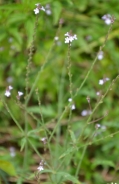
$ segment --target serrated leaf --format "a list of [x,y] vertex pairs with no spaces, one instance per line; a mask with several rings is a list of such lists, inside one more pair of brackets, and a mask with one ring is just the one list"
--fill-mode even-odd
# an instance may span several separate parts
[[16,176],[17,174],[14,167],[11,162],[3,160],[0,160],[0,169],[7,173],[8,175],[12,176]]

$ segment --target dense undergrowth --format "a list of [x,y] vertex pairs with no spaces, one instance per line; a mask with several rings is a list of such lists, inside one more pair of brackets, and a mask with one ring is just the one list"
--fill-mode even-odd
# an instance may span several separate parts
[[118,1],[84,0],[76,1],[70,0],[62,1],[45,0],[40,2],[27,0],[1,0],[0,5],[0,93],[0,183],[15,183],[19,184],[24,183],[65,184],[104,184],[119,183],[119,161],[118,157],[119,149],[118,145],[119,133],[118,113],[119,81],[119,63],[119,56],[118,41],[119,37],[118,14],[119,10]]

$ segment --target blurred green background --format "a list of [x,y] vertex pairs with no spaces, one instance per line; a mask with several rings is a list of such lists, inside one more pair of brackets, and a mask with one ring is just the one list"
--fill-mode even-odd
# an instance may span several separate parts
[[[89,110],[89,106],[86,99],[89,95],[92,110],[100,97],[95,94],[99,91],[103,94],[111,82],[119,73],[119,25],[119,4],[118,0],[76,0],[45,0],[39,2],[35,0],[0,0],[0,95],[2,99],[4,99],[9,106],[16,118],[20,121],[22,126],[24,122],[22,110],[19,109],[15,102],[18,90],[25,93],[25,81],[29,50],[32,39],[34,25],[36,16],[33,11],[36,3],[40,3],[51,13],[41,11],[39,15],[38,26],[36,32],[35,45],[32,65],[29,77],[29,90],[30,90],[38,72],[45,61],[54,41],[59,25],[59,20],[62,19],[63,21],[62,27],[58,33],[59,40],[55,42],[55,46],[49,55],[48,62],[40,77],[37,87],[39,90],[42,107],[42,111],[45,118],[46,123],[59,115],[64,108],[70,96],[69,91],[69,81],[67,71],[67,55],[68,45],[64,43],[64,34],[71,30],[75,35],[76,33],[78,39],[72,43],[70,57],[71,55],[71,67],[73,86],[73,93],[75,93],[88,71],[99,50],[99,48],[103,43],[109,29],[109,25],[106,25],[102,19],[101,19],[103,15],[108,14],[113,15],[116,19],[114,23],[106,45],[103,50],[104,54],[104,58],[97,61],[92,71],[83,87],[79,92],[74,101],[77,110],[73,111],[72,129],[77,135],[87,118],[81,116],[82,110]],[[114,135],[114,136],[97,143],[89,147],[82,163],[81,173],[79,175],[79,179],[82,183],[89,184],[104,184],[119,181],[119,148],[118,144],[119,134]],[[19,137],[19,132],[13,121],[10,117],[2,102],[0,102],[0,109],[1,113],[0,118],[0,136],[1,142],[0,155],[1,159],[11,160],[18,168],[22,161],[22,155],[19,151],[20,142]],[[109,91],[103,102],[99,107],[93,116],[93,119],[97,119],[104,116],[107,111],[109,115],[102,119],[98,122],[103,128],[96,137],[101,138],[118,131],[119,125],[119,90],[118,79],[110,92]],[[35,90],[29,104],[29,110],[37,114],[38,113],[37,98]],[[10,98],[4,96],[7,85],[11,85],[14,89]],[[9,152],[9,147],[14,147],[17,153],[17,157],[11,159]],[[99,84],[99,80],[106,77],[111,79],[102,86]],[[80,153],[75,154],[74,163],[77,163],[80,157]],[[33,120],[29,119],[32,129],[36,126]],[[71,169],[71,173],[75,173],[75,167]],[[34,164],[34,161],[30,161],[30,165]],[[29,154],[29,159],[32,154],[32,150]],[[24,102],[23,96],[20,101]]]

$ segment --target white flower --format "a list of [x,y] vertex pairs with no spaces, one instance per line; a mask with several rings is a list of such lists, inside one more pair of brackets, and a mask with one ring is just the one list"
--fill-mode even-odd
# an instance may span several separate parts
[[101,18],[104,20],[105,24],[110,25],[112,22],[112,16],[109,14],[105,15]]
[[75,105],[73,104],[72,103],[71,109],[74,110],[76,109]]
[[12,86],[8,86],[9,90],[12,90],[14,88]]
[[13,147],[11,147],[9,148],[11,157],[15,157],[16,155],[15,148]]
[[99,91],[95,93],[97,94],[95,95],[100,96],[100,92]]
[[99,51],[98,56],[97,54],[98,60],[102,60],[103,58],[103,51]]
[[52,13],[51,9],[49,4],[46,4],[45,8],[46,12],[47,15],[51,15]]
[[99,80],[99,85],[103,85],[104,84],[104,80],[102,79]]
[[9,90],[6,90],[5,92],[5,96],[9,97],[11,94]]
[[40,165],[37,169],[40,171],[44,170],[43,166]]
[[50,9],[47,9],[46,12],[47,15],[51,15],[52,13]]
[[69,98],[68,101],[71,102],[72,100],[72,98]]
[[38,14],[39,13],[39,9],[37,8],[35,9],[34,10],[35,14]]
[[108,78],[103,78],[105,79],[100,79],[99,81],[99,85],[103,85],[105,82],[111,80]]
[[57,36],[53,39],[56,41],[60,38]]
[[99,128],[102,126],[100,124],[96,124],[96,127]]
[[106,82],[107,81],[111,80],[109,78],[105,78]]
[[64,35],[66,36],[65,41],[65,43],[70,43],[74,40],[77,40],[77,35],[76,34],[74,35],[70,32],[68,32]]
[[8,86],[5,92],[5,96],[9,97],[11,94],[11,92],[10,91],[14,88],[12,86]]
[[23,92],[18,91],[18,96],[22,96],[23,94]]
[[41,11],[39,10],[45,11],[45,8],[44,7],[39,4],[41,3],[34,4],[37,6],[34,10],[35,14],[37,14]]
[[81,113],[82,116],[86,116],[91,114],[91,111],[89,110],[83,110]]

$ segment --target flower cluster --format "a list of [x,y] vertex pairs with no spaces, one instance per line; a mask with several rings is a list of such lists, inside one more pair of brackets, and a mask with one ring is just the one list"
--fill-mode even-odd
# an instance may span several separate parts
[[[75,104],[73,102],[71,105],[71,109],[74,110],[76,109]],[[72,102],[72,98],[69,98],[68,101],[71,102]]]
[[104,20],[105,24],[109,25],[113,23],[115,19],[114,17],[109,14],[107,14],[103,16],[102,19]]
[[45,8],[38,3],[34,5],[38,6],[34,9],[35,14],[39,14],[40,10],[45,11]]
[[100,129],[99,128],[103,131],[105,131],[107,129],[106,126],[98,124],[96,124],[95,127],[96,129]]
[[100,79],[99,81],[99,85],[103,85],[105,82],[111,80],[108,78],[103,78],[105,79]]
[[8,86],[5,92],[5,96],[10,97],[11,93],[11,90],[14,88],[12,86]]
[[39,162],[39,167],[37,168],[39,172],[40,171],[44,170],[44,166],[43,168],[44,164],[44,161],[42,159],[40,163]]
[[77,35],[75,34],[73,35],[71,31],[69,32],[68,32],[65,34],[66,38],[65,39],[65,43],[70,43],[70,45],[73,40],[77,40]]
[[[12,86],[8,86],[5,92],[5,96],[8,97],[12,96],[11,95],[11,90],[14,88]],[[20,100],[20,98],[23,94],[23,92],[18,91],[17,99]]]

